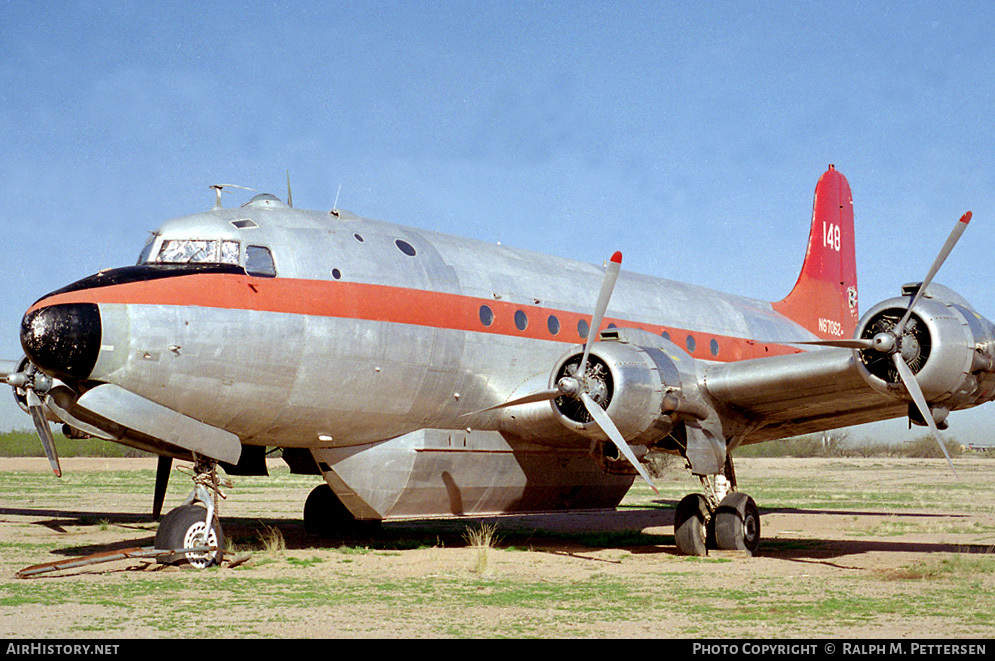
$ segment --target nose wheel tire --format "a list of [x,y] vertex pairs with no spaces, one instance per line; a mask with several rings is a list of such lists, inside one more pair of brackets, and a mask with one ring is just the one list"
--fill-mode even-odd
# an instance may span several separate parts
[[714,521],[715,539],[718,549],[746,551],[750,555],[754,554],[759,546],[760,536],[760,518],[758,509],[752,498],[740,492],[732,492],[721,501],[714,514]]
[[206,525],[207,509],[198,505],[184,505],[169,511],[160,523],[155,538],[155,548],[160,549],[178,550],[205,546],[209,546],[215,549],[210,551],[179,553],[160,557],[159,562],[163,564],[181,564],[186,563],[196,568],[201,569],[221,563],[224,545],[224,537],[216,516],[209,530]]

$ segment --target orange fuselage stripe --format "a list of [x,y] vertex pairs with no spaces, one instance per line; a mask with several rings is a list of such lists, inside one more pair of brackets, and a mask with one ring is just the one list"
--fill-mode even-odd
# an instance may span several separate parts
[[[69,303],[175,306],[191,306],[367,320],[482,333],[488,333],[575,344],[585,340],[577,330],[579,321],[589,322],[591,315],[456,294],[364,283],[278,278],[264,278],[227,274],[197,274],[98,287],[56,294],[38,301],[29,311],[53,305]],[[679,345],[690,334],[695,341],[694,357],[710,360],[729,361],[799,352],[796,348],[783,345],[762,345],[750,340],[605,317],[604,323],[637,328],[656,334],[668,332]],[[480,310],[485,304],[493,311],[493,322],[486,327],[481,320]],[[515,324],[515,313],[520,310],[526,314],[529,325],[522,331]],[[559,332],[553,335],[546,322],[552,314],[559,322]],[[718,354],[712,355],[710,343],[714,338],[718,343]]]

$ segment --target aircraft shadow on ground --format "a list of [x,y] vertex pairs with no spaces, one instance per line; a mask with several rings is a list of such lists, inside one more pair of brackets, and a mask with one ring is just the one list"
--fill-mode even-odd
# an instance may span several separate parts
[[[566,514],[531,514],[392,522],[345,531],[337,537],[321,538],[307,534],[301,519],[244,517],[221,517],[226,538],[234,543],[236,550],[251,552],[266,550],[265,538],[277,530],[288,551],[359,546],[374,549],[401,550],[442,545],[450,547],[468,546],[467,532],[482,526],[494,526],[494,546],[498,548],[527,548],[532,551],[585,557],[584,552],[621,547],[634,554],[677,555],[672,531],[675,502],[660,500],[651,508],[625,508],[613,511],[577,512]],[[845,556],[872,552],[929,554],[934,553],[993,553],[993,544],[961,544],[918,541],[914,539],[886,540],[849,536],[845,538],[777,537],[763,538],[758,556],[817,562]],[[71,557],[135,547],[154,546],[155,525],[149,514],[121,513],[25,508],[0,508],[0,515],[32,518],[34,524],[65,533],[67,527],[110,525],[135,531],[136,535],[118,542],[71,546],[51,550],[51,555]],[[870,516],[932,518],[961,518],[966,515],[920,512],[774,508],[761,510],[761,523],[765,515],[780,513],[816,516]]]

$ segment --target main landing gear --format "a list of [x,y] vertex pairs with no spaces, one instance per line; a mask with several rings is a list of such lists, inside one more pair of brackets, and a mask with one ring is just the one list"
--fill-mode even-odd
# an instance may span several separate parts
[[749,555],[755,553],[760,541],[760,518],[758,508],[751,497],[741,492],[733,490],[735,480],[730,459],[726,467],[726,473],[710,477],[699,476],[706,494],[688,494],[678,504],[674,523],[675,539],[678,551],[681,555],[706,556],[709,548],[744,551]]
[[194,477],[195,488],[181,506],[170,511],[160,522],[155,538],[155,549],[176,550],[173,554],[159,557],[158,561],[163,564],[187,564],[200,569],[221,563],[223,556],[225,541],[216,512],[218,499],[226,496],[220,491],[221,481],[217,474],[217,461],[195,456]]

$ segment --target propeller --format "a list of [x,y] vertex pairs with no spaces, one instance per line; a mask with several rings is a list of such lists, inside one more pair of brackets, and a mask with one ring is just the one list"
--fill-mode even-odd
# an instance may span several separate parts
[[911,301],[903,317],[893,330],[893,335],[897,338],[901,337],[905,327],[911,315],[913,309],[922,296],[935,275],[945,261],[965,230],[972,217],[972,212],[968,211],[960,218],[935,259],[928,272]]
[[594,421],[602,430],[658,496],[660,492],[653,483],[649,475],[635,456],[630,447],[605,411],[592,397],[585,392],[580,392],[580,398]]
[[537,391],[509,401],[487,408],[480,412],[493,410],[531,403],[552,400],[565,395],[578,398],[581,391],[581,384],[576,375],[583,375],[586,369],[591,347],[596,338],[605,313],[619,273],[622,256],[620,252],[616,251],[609,262],[605,274],[588,331],[581,362],[576,369],[575,376],[567,376],[560,379],[554,388]]
[[892,354],[892,359],[902,381],[927,424],[931,433],[938,444],[947,462],[955,476],[959,478],[937,427],[935,421],[915,376],[902,357],[900,350]]
[[620,271],[622,252],[616,251],[608,262],[589,328],[581,360],[573,374],[561,377],[555,387],[531,393],[483,410],[487,411],[530,403],[552,400],[564,396],[579,400],[584,406],[593,421],[610,440],[655,492],[659,494],[649,475],[635,456],[631,448],[606,412],[589,393],[593,384],[588,384],[587,369],[591,348],[596,339],[615,286]]
[[794,344],[821,346],[862,350],[876,348],[873,339],[867,338],[855,338],[851,339],[824,340],[797,342],[788,342]]
[[22,394],[25,398],[26,405],[31,416],[47,457],[54,473],[58,477],[63,476],[50,425],[45,414],[45,409],[41,396],[48,392],[52,386],[52,378],[39,371],[30,361],[25,361],[26,365],[21,370],[6,375],[6,382]]
[[588,392],[585,380],[587,365],[592,345],[596,339],[619,274],[622,258],[621,252],[616,251],[609,260],[589,328],[581,361],[572,377],[566,376],[559,380],[557,387],[560,394],[579,398],[592,419],[655,492],[660,493],[624,438],[600,404],[595,401]]
[[157,466],[153,501],[152,516],[154,520],[158,520],[161,514],[172,464],[172,457],[164,455],[159,455],[157,462]]
[[972,217],[972,212],[968,211],[958,220],[909,304],[903,316],[891,329],[879,332],[872,338],[860,338],[841,340],[822,340],[797,343],[802,344],[877,351],[891,356],[899,377],[925,421],[932,435],[937,442],[953,472],[957,475],[946,447],[940,435],[931,411],[914,373],[902,355],[902,342],[907,324],[915,307],[922,297],[933,278],[939,270],[966,229]]
[[588,332],[582,359],[577,369],[577,374],[581,375],[585,372],[592,344],[596,339],[615,285],[619,274],[622,257],[622,253],[616,250],[608,263]]

